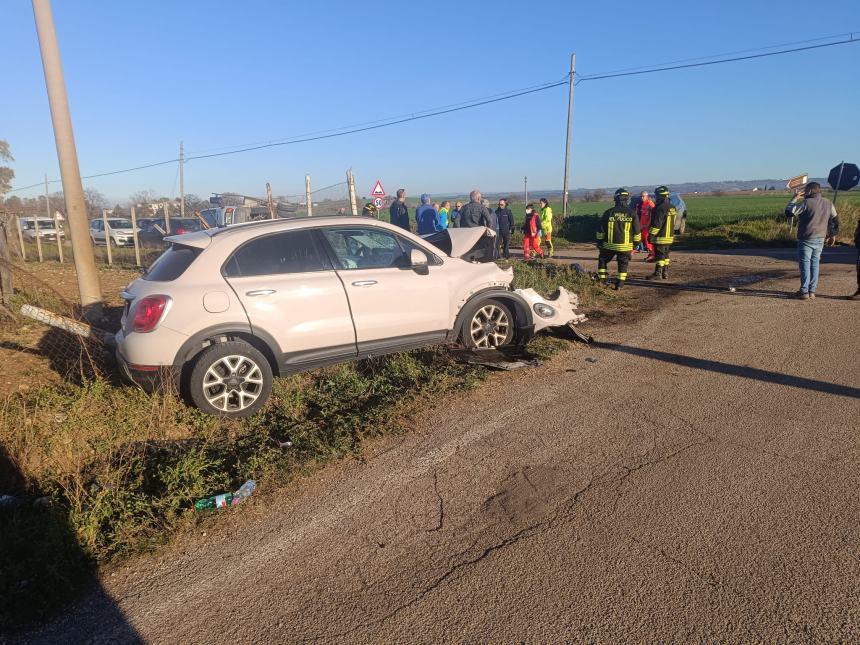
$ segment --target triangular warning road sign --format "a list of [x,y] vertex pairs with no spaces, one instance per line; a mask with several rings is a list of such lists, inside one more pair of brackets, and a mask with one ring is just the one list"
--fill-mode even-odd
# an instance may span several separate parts
[[383,197],[387,195],[381,183],[378,179],[371,193],[372,196],[376,196]]

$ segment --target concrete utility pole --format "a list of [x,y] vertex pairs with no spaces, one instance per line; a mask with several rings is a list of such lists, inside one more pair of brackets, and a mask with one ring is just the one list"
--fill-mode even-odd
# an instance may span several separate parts
[[311,182],[311,178],[309,174],[306,174],[305,181],[306,192],[307,212],[307,216],[312,216],[312,201]]
[[184,148],[182,140],[180,143],[179,160],[179,176],[180,198],[180,216],[184,218],[185,216],[184,180]]
[[524,176],[524,202],[526,206],[528,203],[528,197],[527,180],[527,176]]
[[351,212],[352,216],[357,216],[358,212],[357,207],[357,203],[355,187],[353,174],[350,168],[347,172],[347,181]]
[[87,215],[68,102],[50,0],[32,0],[34,14],[40,46],[65,199],[66,213],[72,244],[81,302],[88,318],[100,318],[102,298],[88,226]]
[[574,100],[574,81],[575,73],[576,53],[571,55],[569,79],[569,97],[567,123],[565,163],[563,189],[563,217],[567,217],[569,206],[569,179],[570,157],[571,138]]

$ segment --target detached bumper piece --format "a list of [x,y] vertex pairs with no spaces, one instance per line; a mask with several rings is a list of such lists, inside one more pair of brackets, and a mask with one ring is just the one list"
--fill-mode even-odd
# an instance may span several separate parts
[[588,320],[585,315],[575,312],[578,305],[578,296],[559,286],[555,293],[548,298],[544,298],[533,289],[516,289],[514,292],[524,299],[529,305],[531,309],[536,333],[547,328],[579,324]]
[[521,346],[507,346],[502,348],[484,349],[462,349],[450,351],[450,355],[459,362],[484,366],[496,370],[509,371],[538,366],[542,363],[537,357],[529,353]]

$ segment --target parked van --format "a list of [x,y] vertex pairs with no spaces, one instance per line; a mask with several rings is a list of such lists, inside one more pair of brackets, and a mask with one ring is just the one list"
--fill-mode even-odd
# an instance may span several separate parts
[[201,216],[206,221],[210,228],[218,228],[251,221],[269,219],[269,213],[268,208],[263,206],[228,206],[226,207],[217,207],[205,209],[200,212]]

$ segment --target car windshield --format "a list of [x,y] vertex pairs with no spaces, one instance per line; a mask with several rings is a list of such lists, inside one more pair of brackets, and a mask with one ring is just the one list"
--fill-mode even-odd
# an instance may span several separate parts
[[218,219],[217,217],[218,213],[218,209],[209,209],[201,211],[201,215],[205,221],[206,221],[210,228],[218,227]]
[[118,229],[132,229],[131,220],[116,219],[112,219],[108,220],[108,224],[111,228]]

